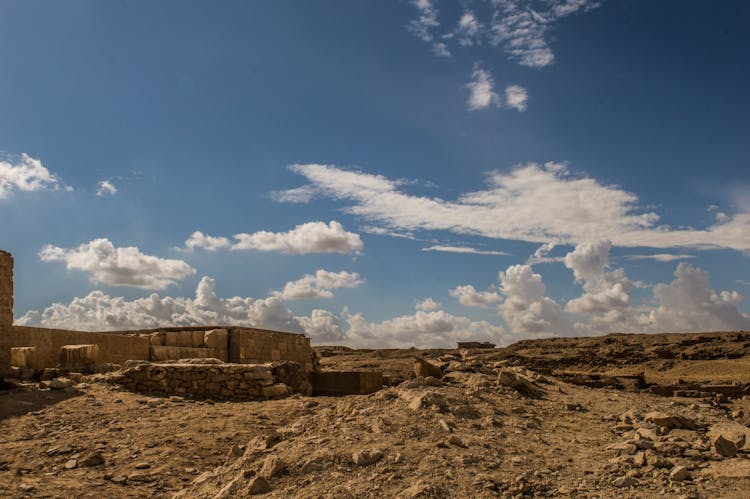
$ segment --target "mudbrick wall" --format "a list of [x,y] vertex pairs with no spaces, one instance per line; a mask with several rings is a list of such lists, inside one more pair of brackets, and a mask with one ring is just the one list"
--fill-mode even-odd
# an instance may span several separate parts
[[4,251],[0,250],[0,327],[13,325],[13,258],[11,254]]
[[309,374],[305,367],[295,362],[285,361],[263,364],[225,364],[213,359],[202,361],[196,359],[162,363],[128,362],[122,370],[109,376],[109,381],[129,390],[159,395],[173,395],[224,400],[252,400],[284,397],[293,393],[312,394],[312,389],[309,379]]

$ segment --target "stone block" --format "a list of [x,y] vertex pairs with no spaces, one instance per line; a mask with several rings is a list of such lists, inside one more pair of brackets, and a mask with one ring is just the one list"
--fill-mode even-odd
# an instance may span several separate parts
[[212,348],[222,350],[228,350],[228,331],[225,329],[213,329],[215,330],[205,331],[203,339],[204,345],[208,348]]
[[151,349],[151,360],[154,361],[177,360],[184,359],[207,358],[217,357],[218,353],[215,349],[201,348],[183,347],[171,346],[153,346]]
[[367,394],[372,393],[381,389],[383,385],[383,376],[381,372],[363,371],[325,371],[317,373],[312,373],[313,395],[336,395]]
[[165,341],[164,345],[166,346],[175,347],[179,346],[179,342],[180,332],[176,331],[167,331],[165,334]]
[[63,369],[88,369],[92,368],[99,363],[99,346],[96,344],[82,344],[78,345],[65,345],[61,347],[59,360]]
[[204,339],[204,331],[192,331],[191,334],[192,342],[191,347],[196,348],[205,348]]
[[150,346],[165,346],[166,336],[164,332],[153,332],[149,337],[150,342]]
[[13,367],[17,367],[23,369],[37,369],[38,365],[37,356],[37,351],[35,347],[15,347],[10,349],[10,365]]

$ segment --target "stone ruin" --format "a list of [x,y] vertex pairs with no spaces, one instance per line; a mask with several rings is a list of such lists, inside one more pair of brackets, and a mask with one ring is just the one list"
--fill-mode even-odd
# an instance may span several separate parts
[[330,395],[364,394],[379,390],[383,384],[383,374],[375,372],[321,371],[317,356],[310,344],[310,339],[302,334],[235,326],[164,327],[147,330],[92,332],[18,326],[13,324],[13,258],[10,253],[0,250],[0,379],[10,376],[27,380],[53,377],[60,372],[91,373],[109,371],[105,379],[129,390],[160,395],[171,395],[228,400],[246,400],[284,397],[292,393]]

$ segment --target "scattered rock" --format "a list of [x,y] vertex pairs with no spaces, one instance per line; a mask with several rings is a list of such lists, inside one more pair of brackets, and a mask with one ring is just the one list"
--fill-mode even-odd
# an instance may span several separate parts
[[271,455],[266,458],[259,473],[259,475],[265,478],[269,479],[283,472],[287,467],[286,463],[278,457],[274,455]]
[[626,488],[635,486],[637,483],[636,479],[630,476],[623,476],[613,480],[612,485],[619,488]]
[[672,481],[678,482],[682,482],[690,477],[690,472],[687,467],[680,465],[674,467],[669,476]]
[[148,469],[152,466],[149,463],[145,462],[139,462],[134,465],[134,468],[138,470]]
[[383,453],[378,450],[364,450],[356,452],[352,455],[352,460],[356,465],[361,466],[368,466],[375,463],[379,461],[383,458]]
[[737,447],[735,443],[720,435],[714,439],[712,443],[713,448],[716,453],[722,456],[732,458],[737,455]]
[[67,378],[54,378],[46,383],[47,387],[54,390],[60,390],[68,388],[74,386],[75,382]]
[[512,388],[525,395],[535,397],[543,396],[544,390],[538,387],[529,379],[518,372],[506,368],[506,369],[501,370],[498,376],[498,384]]
[[75,469],[78,465],[78,463],[76,459],[71,459],[67,461],[66,461],[64,465],[64,468],[67,469]]
[[681,416],[668,414],[663,412],[654,411],[645,415],[644,420],[664,428],[671,429],[680,429],[697,430],[698,426],[696,422],[688,418]]
[[264,477],[260,476],[254,476],[249,482],[247,489],[247,494],[252,495],[264,494],[271,491],[271,486]]
[[417,377],[431,377],[439,379],[444,375],[440,367],[420,357],[415,357],[414,372]]
[[321,456],[310,459],[304,463],[301,470],[303,474],[306,474],[315,472],[319,472],[323,470],[325,463],[325,459]]
[[105,460],[101,453],[96,451],[88,454],[78,463],[82,466],[89,467],[98,466],[104,464]]

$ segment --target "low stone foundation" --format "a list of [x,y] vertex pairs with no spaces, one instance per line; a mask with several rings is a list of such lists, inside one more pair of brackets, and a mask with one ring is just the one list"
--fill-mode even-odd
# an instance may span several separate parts
[[121,370],[109,376],[108,381],[119,385],[128,390],[157,395],[177,395],[200,399],[207,398],[221,400],[260,400],[285,397],[293,393],[311,395],[312,389],[309,380],[310,375],[302,365],[291,361],[285,361],[263,364],[226,364],[217,359],[188,359],[175,362],[152,363],[146,362],[127,362]]

